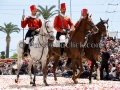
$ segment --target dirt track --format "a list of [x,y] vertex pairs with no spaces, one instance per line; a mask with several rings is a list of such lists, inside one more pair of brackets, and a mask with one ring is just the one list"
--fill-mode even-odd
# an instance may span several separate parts
[[1,75],[0,78],[0,90],[120,90],[120,81],[99,81],[93,80],[92,84],[90,84],[88,83],[88,79],[78,79],[79,84],[78,82],[78,84],[73,84],[73,82],[71,78],[68,78],[58,77],[58,83],[55,82],[53,78],[54,77],[49,77],[48,76],[47,81],[49,85],[50,86],[44,86],[43,82],[42,81],[42,76],[37,76],[37,78],[36,82],[37,86],[36,87],[32,87],[29,83],[30,80],[28,75],[21,75],[19,81],[19,83],[17,84],[15,84],[14,80],[16,76],[14,75]]

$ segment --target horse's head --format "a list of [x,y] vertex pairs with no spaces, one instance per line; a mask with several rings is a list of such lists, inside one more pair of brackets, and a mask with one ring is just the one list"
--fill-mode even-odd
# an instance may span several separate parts
[[48,20],[44,20],[44,22],[41,29],[43,29],[43,34],[49,38],[49,39],[53,39],[54,38],[53,31],[53,23],[52,22]]
[[[87,13],[87,16],[80,19],[79,22],[78,21],[75,25],[75,30],[76,28],[75,33],[74,31],[71,35],[71,39],[70,37],[71,40],[75,34],[76,37],[76,33],[79,35],[77,32],[78,32],[82,33],[80,32],[86,33],[88,31],[92,31],[92,33],[95,33],[99,31],[99,30],[96,25],[95,26],[92,20],[91,15],[90,17]],[[84,33],[84,35],[85,35],[85,34]],[[82,37],[82,36],[81,35],[81,37]]]
[[83,19],[85,24],[85,30],[89,31],[90,30],[91,31],[92,29],[93,33],[99,32],[98,31],[99,29],[97,27],[93,22],[91,16],[90,14],[90,16],[88,15],[87,14],[86,18]]
[[108,36],[107,35],[108,27],[108,20],[110,19],[104,20],[103,21],[100,17],[100,21],[97,25],[97,26],[99,29],[100,34],[104,37]]

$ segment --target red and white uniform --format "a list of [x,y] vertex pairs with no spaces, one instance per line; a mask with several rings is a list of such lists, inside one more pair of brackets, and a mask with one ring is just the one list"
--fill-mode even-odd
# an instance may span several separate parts
[[34,28],[32,27],[36,28],[34,29],[41,28],[42,24],[42,20],[41,22],[40,18],[37,18],[33,16],[31,16],[27,17],[24,21],[21,21],[21,27],[24,28],[25,28],[27,24],[29,28]]
[[57,16],[56,16],[54,20],[54,27],[57,32],[61,32],[61,29],[65,29],[69,28],[70,25],[70,28],[73,28],[74,26],[71,20],[68,16],[65,16],[61,14]]
[[[56,16],[54,20],[54,27],[57,32],[61,32],[61,29],[66,29],[70,27],[70,29],[74,28],[73,22],[72,21],[68,16],[61,14],[57,16]],[[62,3],[61,5],[61,9],[63,8],[67,8],[66,7],[65,3]]]
[[[25,36],[26,42],[28,45],[29,43],[30,37],[35,35],[39,33],[35,31],[36,29],[41,28],[42,24],[42,21],[40,20],[41,19],[35,16],[30,16],[28,17],[24,20],[21,21],[21,27],[24,28],[27,26],[28,26],[28,30]],[[31,12],[32,11],[37,9],[35,5],[31,5],[30,8]]]
[[81,10],[81,15],[82,17],[76,22],[75,27],[80,23],[84,16],[86,16],[88,13],[88,9],[84,8]]

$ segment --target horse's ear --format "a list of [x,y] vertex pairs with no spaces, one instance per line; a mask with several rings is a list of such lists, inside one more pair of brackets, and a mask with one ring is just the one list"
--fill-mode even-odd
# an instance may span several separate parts
[[89,15],[88,13],[86,19],[88,19]]
[[92,17],[92,14],[89,16]]
[[109,17],[107,20],[108,23],[109,19]]
[[100,21],[103,22],[103,21],[100,17]]

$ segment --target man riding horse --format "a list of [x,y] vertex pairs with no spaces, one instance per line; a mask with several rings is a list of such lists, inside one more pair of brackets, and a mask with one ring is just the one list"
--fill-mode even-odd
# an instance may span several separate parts
[[[56,37],[56,39],[59,43],[60,39],[61,34],[62,35],[66,35],[67,33],[67,31],[74,31],[75,30],[72,20],[70,19],[71,18],[65,15],[66,9],[66,4],[64,3],[62,3],[60,9],[61,13],[60,11],[60,14],[55,17],[54,22],[54,28],[57,32]],[[61,53],[61,57],[63,55],[64,51],[64,42],[63,42],[61,44],[60,42]],[[69,28],[70,26],[70,30]]]
[[[77,22],[75,25],[75,28],[81,21],[81,20],[86,18],[88,13],[88,9],[84,8],[81,10],[81,17]],[[91,32],[89,30],[86,34],[86,36]],[[91,18],[90,17],[90,19],[91,19]],[[86,38],[87,37],[85,37],[85,38]]]
[[36,17],[36,15],[37,9],[35,5],[31,5],[30,8],[31,12],[31,16],[28,16],[24,21],[25,15],[22,16],[21,27],[24,28],[25,28],[27,24],[28,26],[29,27],[25,37],[26,43],[25,41],[24,52],[23,53],[24,57],[27,56],[28,50],[30,39],[31,36],[38,34],[39,31],[42,25],[42,22],[40,18]]

